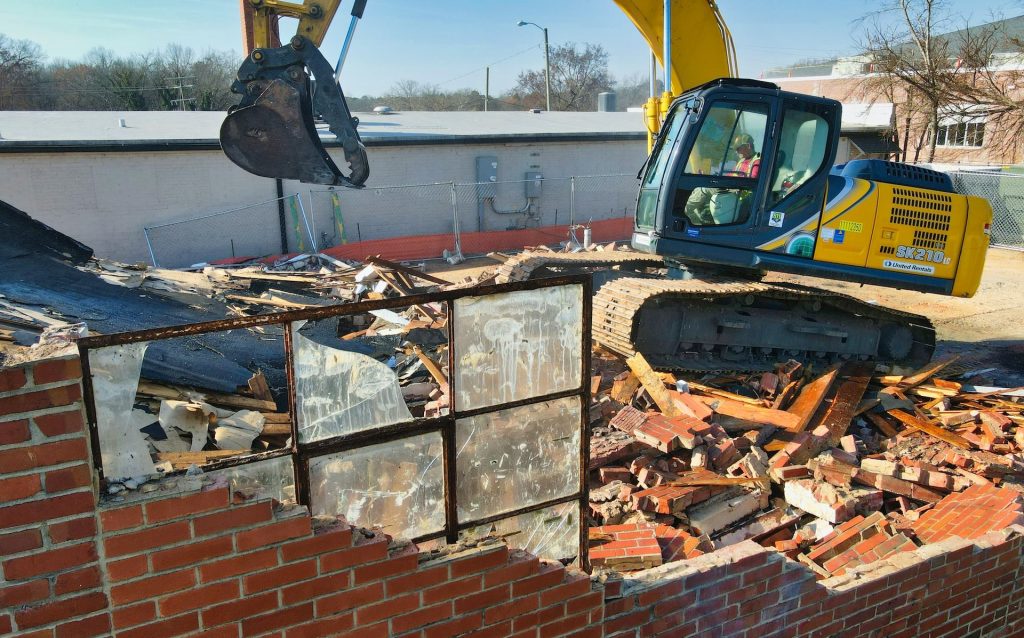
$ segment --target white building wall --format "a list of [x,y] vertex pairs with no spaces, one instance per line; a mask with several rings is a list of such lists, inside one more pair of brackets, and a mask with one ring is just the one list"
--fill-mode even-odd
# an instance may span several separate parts
[[[206,151],[178,151],[27,153],[0,153],[0,198],[32,216],[92,247],[99,256],[130,262],[150,261],[143,228],[199,217],[275,198],[275,181],[246,174],[216,150]],[[443,182],[470,183],[476,181],[475,158],[484,154],[498,157],[498,182],[520,182],[527,171],[540,172],[546,180],[529,218],[524,215],[497,215],[484,208],[483,230],[569,222],[569,176],[579,175],[635,174],[646,154],[644,140],[615,141],[370,147],[371,177],[364,192],[341,189],[339,197],[348,241],[452,231],[451,186],[382,190],[377,187]],[[279,251],[280,236],[276,205],[268,204],[239,213],[153,231],[154,246],[162,265],[182,265],[203,259]],[[634,179],[577,179],[577,222],[631,212],[636,195]],[[286,181],[283,192],[299,194],[317,230],[317,240],[337,241],[330,194],[322,187]],[[460,222],[463,232],[476,231],[480,221],[476,188],[459,189]],[[496,204],[499,209],[521,208],[525,201],[523,183],[498,184]],[[289,211],[289,249],[300,249]]]

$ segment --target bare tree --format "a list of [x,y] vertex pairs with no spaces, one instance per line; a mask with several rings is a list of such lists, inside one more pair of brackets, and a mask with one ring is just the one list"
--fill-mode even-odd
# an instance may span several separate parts
[[28,40],[17,40],[0,33],[0,110],[13,110],[30,108],[38,89],[39,79],[43,56],[39,45]]
[[[940,113],[950,102],[948,87],[955,70],[949,39],[936,37],[938,30],[949,23],[942,0],[891,0],[889,6],[866,16],[862,47],[869,53],[876,76],[869,80],[877,91],[886,93],[898,100],[902,97],[904,115],[911,119],[907,123],[923,120],[917,148],[927,147],[926,162],[933,162],[935,153],[935,138]],[[893,23],[886,23],[884,19],[895,14],[899,18]]]
[[[551,97],[553,108],[562,111],[596,111],[598,93],[610,90],[612,85],[608,70],[608,54],[600,45],[585,43],[581,45],[569,43],[551,48],[550,55]],[[543,68],[538,71],[525,71],[518,76],[516,87],[511,91],[511,95],[526,108],[540,108],[544,106],[546,95],[545,72]]]

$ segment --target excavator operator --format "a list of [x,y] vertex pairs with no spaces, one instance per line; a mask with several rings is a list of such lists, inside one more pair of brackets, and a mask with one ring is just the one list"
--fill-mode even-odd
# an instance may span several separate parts
[[748,134],[737,134],[733,141],[733,147],[740,159],[729,174],[753,178],[757,178],[759,173],[760,163],[760,155],[755,152],[754,141],[752,136]]

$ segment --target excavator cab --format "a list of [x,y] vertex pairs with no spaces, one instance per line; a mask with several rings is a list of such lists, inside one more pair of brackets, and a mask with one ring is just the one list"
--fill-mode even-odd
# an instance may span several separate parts
[[[361,187],[370,175],[365,148],[356,129],[359,120],[351,115],[333,68],[318,48],[341,0],[306,1],[301,5],[277,0],[241,0],[248,54],[231,88],[242,96],[240,103],[229,111],[220,131],[221,146],[229,159],[248,172],[266,177],[329,185]],[[348,166],[344,170],[337,165],[322,143],[317,123],[321,118],[339,142]],[[277,20],[279,16],[299,17],[298,33],[283,47],[277,40]],[[352,20],[358,19],[366,2],[356,0]]]
[[798,257],[811,258],[813,246],[801,241],[799,229],[821,210],[838,139],[841,105],[832,100],[782,92],[776,85],[754,80],[720,79],[685,93],[674,101],[642,174],[633,244],[637,249],[684,260],[753,268],[760,266],[755,251],[771,238],[788,234],[793,240],[781,250]]

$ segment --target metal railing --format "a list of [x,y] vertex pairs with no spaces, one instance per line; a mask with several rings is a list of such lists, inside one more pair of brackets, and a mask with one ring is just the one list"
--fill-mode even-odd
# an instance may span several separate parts
[[1024,250],[1024,174],[990,171],[970,171],[962,170],[949,173],[958,192],[983,197],[989,201],[993,210],[993,220],[990,237],[992,246],[1020,250]]

